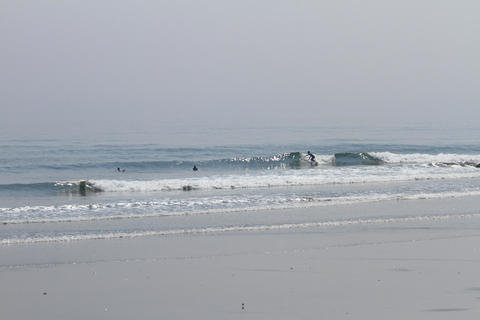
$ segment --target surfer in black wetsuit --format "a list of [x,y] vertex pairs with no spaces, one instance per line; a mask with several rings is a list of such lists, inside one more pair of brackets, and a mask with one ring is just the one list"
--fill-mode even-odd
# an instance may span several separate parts
[[307,157],[309,157],[309,159],[311,162],[315,162],[315,156],[309,151],[307,151]]
[[193,171],[198,171],[198,167],[197,169],[196,165],[193,166]]

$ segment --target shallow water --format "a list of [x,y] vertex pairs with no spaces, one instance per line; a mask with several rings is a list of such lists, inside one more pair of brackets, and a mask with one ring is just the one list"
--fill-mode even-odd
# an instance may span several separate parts
[[[441,133],[419,127],[414,130],[388,130],[381,134],[376,130],[343,130],[331,128],[325,131],[315,128],[296,130],[296,138],[284,139],[286,129],[264,129],[261,139],[254,139],[262,130],[245,131],[242,135],[230,132],[230,143],[216,144],[226,138],[218,139],[219,132],[202,133],[208,142],[192,146],[188,142],[188,135],[174,143],[156,142],[154,134],[140,139],[136,136],[119,138],[77,139],[23,139],[3,138],[0,142],[0,220],[1,225],[0,242],[8,243],[98,238],[180,232],[177,230],[214,231],[242,230],[245,226],[256,225],[256,215],[269,210],[317,207],[321,208],[377,202],[428,199],[449,199],[480,195],[480,146],[472,143],[472,129],[447,140]],[[318,165],[313,166],[306,158],[307,149],[314,153]],[[267,220],[260,225],[270,228],[285,221]],[[310,217],[308,223],[326,222],[320,214],[317,219]],[[288,224],[303,224],[293,216],[288,219]],[[348,219],[362,219],[362,215],[353,213]],[[241,143],[249,133],[251,144]],[[81,188],[79,180],[86,180],[86,189]],[[312,136],[325,137],[314,142]],[[191,170],[194,165],[198,167],[198,171]]]

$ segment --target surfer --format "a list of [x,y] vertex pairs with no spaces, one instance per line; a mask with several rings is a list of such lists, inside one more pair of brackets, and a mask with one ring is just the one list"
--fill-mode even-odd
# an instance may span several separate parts
[[118,166],[117,168],[117,172],[125,172],[125,169],[120,169]]
[[315,156],[309,151],[307,151],[307,157],[309,157],[309,159],[311,162],[315,162]]
[[197,169],[196,165],[193,166],[193,171],[198,171],[198,167]]

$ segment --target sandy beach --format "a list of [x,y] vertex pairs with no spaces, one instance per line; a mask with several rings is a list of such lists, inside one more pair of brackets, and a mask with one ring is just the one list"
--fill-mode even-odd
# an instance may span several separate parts
[[[478,274],[480,263],[480,245],[479,216],[462,216],[417,221],[401,220],[382,223],[263,231],[232,232],[143,237],[127,239],[94,240],[22,245],[5,245],[0,248],[0,295],[2,318],[11,319],[273,319],[475,319],[480,313],[480,281]],[[442,203],[433,199],[402,204],[411,208],[440,207]],[[363,210],[377,211],[395,207],[395,203],[365,204]]]

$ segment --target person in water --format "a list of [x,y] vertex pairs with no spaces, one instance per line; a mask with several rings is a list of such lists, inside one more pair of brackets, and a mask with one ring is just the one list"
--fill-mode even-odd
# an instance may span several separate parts
[[193,166],[193,171],[198,171],[198,167],[197,169],[196,165]]
[[309,151],[307,151],[307,157],[309,157],[309,159],[311,162],[315,162],[315,156]]

